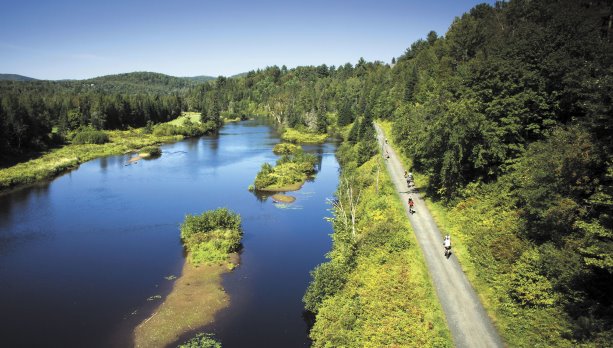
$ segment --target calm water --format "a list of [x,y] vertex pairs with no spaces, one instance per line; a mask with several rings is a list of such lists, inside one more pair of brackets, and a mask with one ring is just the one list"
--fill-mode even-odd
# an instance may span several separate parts
[[0,196],[0,346],[129,346],[126,333],[141,319],[148,316],[159,302],[147,301],[150,296],[168,294],[173,283],[163,277],[180,274],[184,259],[178,228],[186,213],[196,213],[223,206],[242,214],[244,234],[240,266],[224,277],[223,285],[231,297],[231,306],[220,313],[215,324],[205,329],[215,333],[226,347],[285,347],[308,346],[307,325],[303,318],[301,298],[309,280],[309,270],[322,261],[330,246],[331,227],[323,218],[329,215],[326,198],[332,197],[337,183],[338,166],[333,153],[336,147],[330,144],[305,148],[321,156],[320,169],[316,179],[294,194],[297,202],[285,207],[274,204],[269,200],[246,191],[262,163],[276,160],[271,149],[280,139],[264,122],[248,121],[225,126],[219,136],[194,139],[163,146],[163,157],[126,166],[128,156],[116,156],[91,161],[49,183],[23,189]]

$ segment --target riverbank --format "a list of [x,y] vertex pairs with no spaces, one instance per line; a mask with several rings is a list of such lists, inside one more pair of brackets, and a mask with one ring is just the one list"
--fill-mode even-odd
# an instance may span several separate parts
[[306,309],[315,314],[315,323],[310,332],[314,347],[337,346],[363,346],[366,342],[372,346],[406,346],[449,347],[453,345],[447,323],[413,231],[406,218],[403,205],[384,167],[383,158],[377,154],[358,167],[360,143],[354,144],[345,141],[337,150],[337,157],[342,166],[341,177],[333,208],[334,217],[331,221],[334,228],[332,250],[328,253],[329,261],[318,266],[311,272],[313,279],[303,299]]
[[[16,187],[34,183],[38,181],[51,179],[65,172],[76,168],[83,163],[98,158],[108,156],[135,153],[146,147],[183,140],[187,136],[180,133],[184,130],[182,126],[186,120],[195,125],[191,128],[197,127],[199,120],[195,113],[186,113],[173,121],[157,125],[152,129],[142,128],[123,130],[105,131],[109,138],[109,142],[102,144],[68,144],[59,148],[53,149],[39,157],[4,169],[0,169],[0,192]],[[194,128],[194,132],[190,129],[189,135],[199,135],[209,132],[206,130],[199,131]]]
[[197,266],[186,259],[181,275],[175,282],[172,290],[155,312],[148,318],[138,325],[134,331],[134,347],[164,347],[180,339],[183,334],[212,323],[216,314],[230,304],[230,298],[221,285],[222,275],[231,271],[235,267],[227,265],[238,265],[240,256],[236,253],[231,253],[229,257],[229,262],[220,264],[202,264]]

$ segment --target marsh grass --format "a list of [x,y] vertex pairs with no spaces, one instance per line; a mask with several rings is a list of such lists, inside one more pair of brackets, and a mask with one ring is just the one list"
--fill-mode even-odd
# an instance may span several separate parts
[[[181,276],[175,282],[171,292],[152,315],[137,326],[134,331],[134,347],[164,347],[178,340],[185,333],[213,322],[216,313],[230,304],[230,298],[221,286],[221,276],[232,269],[225,264],[202,264],[197,266],[186,260]],[[238,254],[227,255],[230,264],[238,264]]]

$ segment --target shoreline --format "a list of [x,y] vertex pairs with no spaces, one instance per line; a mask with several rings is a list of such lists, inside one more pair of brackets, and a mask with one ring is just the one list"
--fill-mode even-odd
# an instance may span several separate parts
[[[96,159],[110,156],[125,155],[133,153],[139,154],[140,149],[150,146],[175,143],[189,138],[183,135],[157,135],[144,133],[144,127],[126,130],[108,130],[104,132],[108,134],[110,141],[104,144],[68,144],[48,151],[35,158],[4,168],[0,168],[0,195],[42,181],[49,181],[79,167],[83,163]],[[189,113],[185,113],[173,121],[170,121],[159,125],[177,123],[186,118],[194,116]],[[138,159],[129,159],[128,164],[134,163]],[[146,156],[140,156],[138,160]]]

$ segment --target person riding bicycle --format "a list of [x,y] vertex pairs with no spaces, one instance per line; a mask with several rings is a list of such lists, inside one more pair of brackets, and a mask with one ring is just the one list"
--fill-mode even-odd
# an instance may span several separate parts
[[413,197],[409,197],[408,199],[408,203],[410,210],[411,213],[415,212],[413,210],[414,202],[412,198]]
[[446,235],[444,239],[443,246],[444,244],[445,251],[445,255],[448,255],[450,253],[451,245],[450,236],[448,235]]

